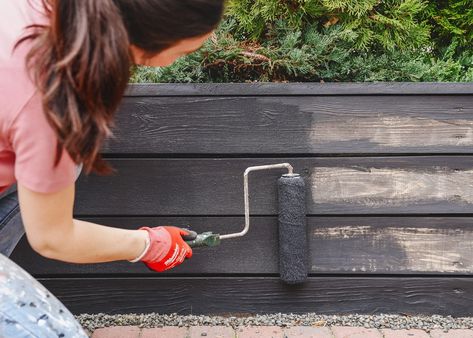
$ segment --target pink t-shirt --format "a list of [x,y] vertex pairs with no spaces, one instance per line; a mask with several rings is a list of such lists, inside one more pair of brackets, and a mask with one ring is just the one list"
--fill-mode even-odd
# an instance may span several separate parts
[[25,64],[25,57],[31,46],[31,41],[26,41],[13,51],[14,45],[19,38],[25,34],[24,28],[33,23],[46,23],[47,19],[41,12],[41,0],[0,0],[0,12],[2,16],[0,23],[0,194],[16,181],[33,191],[46,193],[57,191],[74,182],[76,175],[76,166],[65,150],[58,166],[54,168],[54,163],[57,139],[44,114],[41,104],[41,98],[29,76]]

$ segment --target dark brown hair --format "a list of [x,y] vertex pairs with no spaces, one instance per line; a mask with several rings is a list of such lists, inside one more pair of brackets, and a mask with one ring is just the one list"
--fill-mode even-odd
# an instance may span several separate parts
[[50,19],[50,25],[32,25],[30,34],[19,41],[17,45],[26,40],[33,39],[33,44],[26,61],[35,82],[42,95],[42,101],[44,112],[58,139],[55,164],[59,162],[65,148],[75,163],[84,163],[84,168],[87,173],[93,171],[104,174],[110,172],[110,166],[100,157],[100,150],[104,140],[112,134],[113,118],[128,83],[132,61],[129,49],[130,44],[137,46],[149,55],[154,55],[183,39],[201,36],[212,31],[218,24],[221,18],[224,0],[42,0],[44,11]]

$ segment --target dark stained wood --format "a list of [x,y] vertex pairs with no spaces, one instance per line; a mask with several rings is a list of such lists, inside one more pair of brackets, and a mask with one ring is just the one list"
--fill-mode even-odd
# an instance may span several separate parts
[[282,284],[277,277],[265,277],[211,278],[207,277],[191,278],[154,278],[89,278],[39,279],[43,284],[54,294],[74,313],[145,313],[214,314],[243,313],[247,314],[283,312],[290,313],[316,312],[321,314],[382,313],[435,314],[458,316],[473,316],[473,280],[469,278],[433,278],[347,277],[311,277],[304,286],[292,287]]
[[129,85],[126,96],[229,96],[248,95],[263,96],[267,95],[271,96],[278,95],[420,95],[466,94],[465,95],[473,94],[473,87],[471,83],[404,83],[400,82],[376,83],[363,83],[247,83],[243,84],[231,83],[179,84],[154,84],[146,83]]
[[340,153],[344,154],[361,153],[473,153],[473,96],[419,95],[415,96],[320,96],[300,97],[296,96],[202,97],[129,97],[124,99],[117,117],[116,139],[110,141],[104,150],[105,154],[153,154],[178,156],[184,154],[321,154]]
[[[473,162],[470,156],[418,156],[412,157],[356,157],[233,159],[117,159],[110,161],[118,170],[119,174],[111,177],[82,177],[77,187],[76,215],[155,215],[243,215],[243,172],[247,167],[256,165],[288,162],[305,178],[307,187],[307,211],[309,215],[330,214],[375,214],[390,213],[394,214],[419,213],[437,214],[442,213],[473,213]],[[277,199],[276,180],[285,170],[252,172],[249,179],[251,200],[250,212],[254,215],[277,215]]]
[[[473,217],[452,217],[446,218],[422,217],[308,217],[308,223],[310,255],[309,264],[311,273],[352,274],[452,274],[473,275]],[[240,238],[222,241],[220,246],[213,248],[195,248],[193,258],[182,265],[162,275],[175,275],[190,274],[200,276],[207,274],[242,274],[249,275],[278,274],[278,238],[276,217],[257,217],[252,219],[248,234]],[[12,259],[29,272],[37,276],[93,274],[146,275],[150,272],[142,263],[115,262],[104,264],[69,264],[44,258],[33,252],[24,238],[13,253]],[[190,228],[198,232],[213,231],[222,234],[241,231],[244,217],[161,217],[157,218],[143,217],[118,217],[116,218],[94,218],[86,220],[96,223],[130,229],[135,229],[141,226],[173,225]]]
[[36,276],[75,313],[111,313],[150,312],[190,314],[269,313],[398,313],[473,316],[473,217],[473,84],[441,83],[259,84],[160,84],[130,85],[117,116],[116,139],[108,142],[103,151],[119,174],[110,177],[82,176],[77,186],[75,216],[97,223],[131,229],[142,226],[173,225],[204,231],[227,233],[240,231],[243,226],[243,172],[249,166],[288,162],[306,179],[310,259],[310,277],[303,286],[285,286],[278,278],[277,196],[276,181],[284,170],[250,173],[251,228],[246,237],[223,241],[219,247],[195,249],[191,260],[173,270],[160,274],[150,271],[141,263],[71,264],[45,259],[34,253],[23,238],[11,258]]

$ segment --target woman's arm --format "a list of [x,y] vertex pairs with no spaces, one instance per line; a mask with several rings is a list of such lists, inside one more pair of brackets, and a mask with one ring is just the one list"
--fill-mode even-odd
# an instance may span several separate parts
[[148,234],[145,230],[128,230],[104,226],[88,222],[73,219],[73,207],[75,188],[74,183],[59,192],[45,194],[32,191],[18,183],[19,202],[23,221],[28,240],[33,249],[43,256],[50,258],[73,263],[94,263],[121,260],[132,260],[143,252]]

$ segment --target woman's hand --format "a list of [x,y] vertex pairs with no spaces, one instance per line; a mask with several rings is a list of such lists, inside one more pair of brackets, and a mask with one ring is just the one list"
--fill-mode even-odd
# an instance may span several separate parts
[[145,241],[149,239],[148,232],[143,230],[132,230],[110,227],[81,220],[73,219],[74,184],[54,193],[40,193],[32,191],[19,183],[18,190],[21,213],[28,240],[34,250],[45,257],[72,263],[99,263],[122,260],[128,261],[143,253]]
[[[192,256],[192,250],[181,236],[185,236],[189,239],[193,239],[191,232],[175,227],[167,226],[151,228],[145,227],[138,230],[121,229],[73,219],[74,185],[69,186],[60,191],[48,194],[33,192],[19,183],[18,188],[21,212],[28,240],[35,251],[44,256],[50,258],[73,263],[95,263],[122,260],[130,260],[142,254],[141,260],[151,269],[158,271],[162,271],[173,268]],[[145,241],[149,239],[150,246],[143,254]]]
[[183,229],[172,226],[160,226],[155,228],[143,227],[139,230],[145,230],[148,232],[150,240],[150,244],[148,249],[140,260],[144,262],[150,269],[160,272],[171,269],[180,264],[187,258],[192,258],[192,248],[184,241],[183,236],[190,236],[191,233]]

